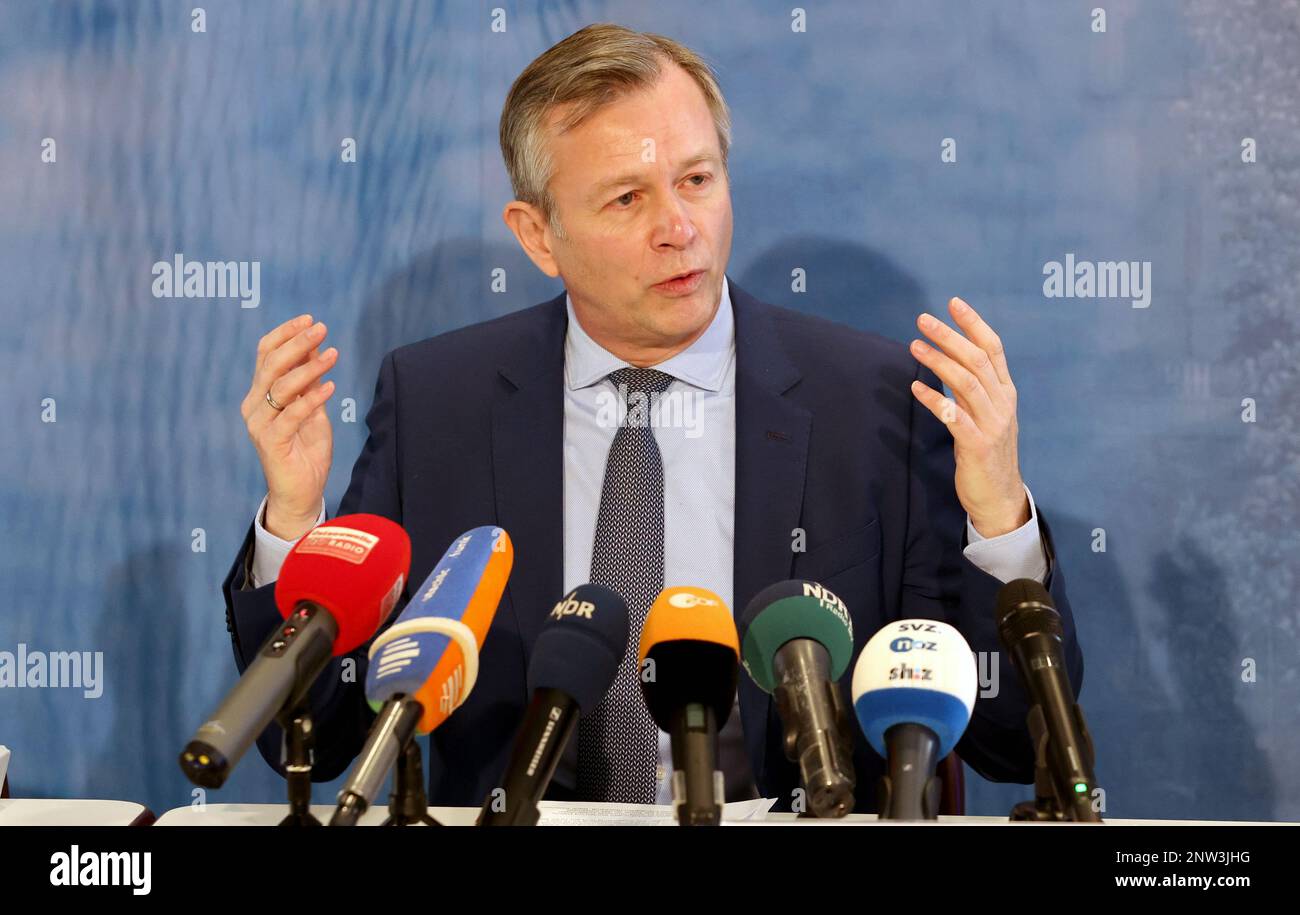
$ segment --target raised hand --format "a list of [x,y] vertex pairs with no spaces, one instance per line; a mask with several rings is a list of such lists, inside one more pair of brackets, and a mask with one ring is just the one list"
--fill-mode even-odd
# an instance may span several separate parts
[[324,406],[334,389],[333,381],[318,381],[336,363],[338,352],[332,347],[321,353],[318,349],[327,332],[323,323],[312,323],[311,316],[305,314],[285,322],[261,338],[258,345],[256,366],[249,391],[240,406],[249,436],[258,453],[269,491],[264,524],[269,533],[292,541],[312,528],[318,515],[332,459],[332,427]]
[[936,374],[953,393],[955,402],[919,380],[910,386],[915,397],[949,428],[954,440],[956,493],[978,533],[989,538],[1017,529],[1031,520],[1029,501],[1018,469],[1016,391],[1011,379],[1000,338],[970,305],[954,296],[947,306],[961,333],[925,312],[918,317],[917,326],[933,343],[933,347],[918,339],[912,341],[911,354]]

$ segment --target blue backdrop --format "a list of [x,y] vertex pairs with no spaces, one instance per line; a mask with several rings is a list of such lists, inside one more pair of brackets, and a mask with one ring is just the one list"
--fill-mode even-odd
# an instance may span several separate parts
[[[1021,395],[1022,472],[1054,526],[1088,663],[1083,699],[1098,746],[1108,816],[1300,819],[1300,655],[1297,634],[1300,319],[1295,302],[1300,222],[1300,55],[1294,11],[1267,3],[1127,2],[1081,1],[806,3],[806,30],[786,3],[316,3],[208,2],[199,32],[191,3],[123,1],[0,5],[0,409],[6,434],[0,449],[0,650],[103,652],[102,696],[75,689],[0,688],[0,742],[11,747],[14,795],[133,798],[160,812],[192,801],[174,756],[236,676],[218,586],[264,489],[239,413],[259,336],[302,310],[324,318],[341,353],[333,402],[337,455],[326,501],[334,509],[361,441],[380,356],[394,346],[535,303],[560,291],[525,258],[499,217],[511,194],[496,140],[500,108],[511,81],[539,52],[589,22],[609,20],[683,40],[715,62],[733,112],[734,278],[759,297],[909,340],[916,314],[960,293],[1002,333]],[[180,253],[189,259],[260,262],[260,300],[155,297],[151,267]],[[1128,297],[1048,297],[1043,268],[1070,255],[1077,261],[1150,262],[1150,306],[1136,309]],[[254,754],[213,800],[281,800],[284,784]],[[1030,790],[969,776],[969,811],[1001,814]],[[356,140],[356,163],[342,161],[345,137]],[[796,270],[807,271],[807,292],[791,291]],[[504,270],[506,292],[489,288],[494,270]]]

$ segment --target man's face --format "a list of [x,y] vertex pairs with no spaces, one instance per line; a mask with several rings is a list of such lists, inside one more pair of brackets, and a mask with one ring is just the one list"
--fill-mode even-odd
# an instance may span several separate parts
[[[629,95],[602,108],[571,132],[549,140],[555,166],[550,188],[566,238],[558,238],[545,229],[555,272],[534,255],[543,271],[562,278],[586,330],[603,343],[611,339],[624,348],[652,351],[681,349],[704,330],[718,305],[732,238],[731,202],[715,126],[702,90],[682,68],[667,63],[655,87]],[[700,275],[668,287],[662,282],[690,270]]]

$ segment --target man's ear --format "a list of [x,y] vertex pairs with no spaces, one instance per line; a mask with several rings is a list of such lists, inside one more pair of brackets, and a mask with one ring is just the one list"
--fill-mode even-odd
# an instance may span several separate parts
[[558,266],[551,252],[551,240],[548,222],[538,208],[523,201],[513,200],[504,207],[503,220],[514,234],[524,251],[539,269],[549,277],[559,276]]

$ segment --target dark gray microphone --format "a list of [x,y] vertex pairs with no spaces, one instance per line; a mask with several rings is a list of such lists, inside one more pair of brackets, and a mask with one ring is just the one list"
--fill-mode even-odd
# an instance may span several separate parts
[[853,651],[852,624],[846,607],[836,595],[815,582],[793,580],[774,584],[759,592],[748,605],[738,625],[743,665],[756,684],[775,698],[784,729],[784,747],[787,757],[799,765],[801,779],[813,815],[824,818],[842,817],[853,810],[855,781],[848,707],[836,680],[847,670]]

